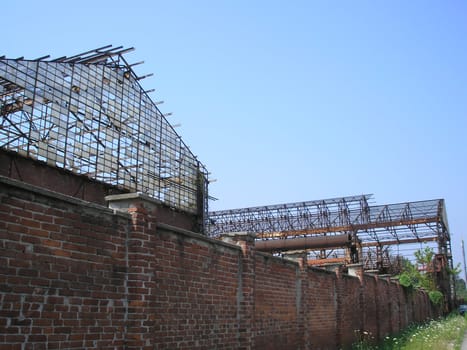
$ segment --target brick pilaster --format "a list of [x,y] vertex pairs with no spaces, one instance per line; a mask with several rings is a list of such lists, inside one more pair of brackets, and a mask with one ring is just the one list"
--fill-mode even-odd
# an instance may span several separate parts
[[108,196],[109,207],[119,210],[128,212],[131,216],[131,225],[127,238],[126,246],[127,268],[127,274],[126,285],[127,290],[126,337],[126,349],[153,349],[152,344],[154,344],[154,323],[151,317],[154,313],[154,309],[152,304],[153,296],[152,294],[155,287],[154,273],[152,273],[153,261],[156,253],[155,232],[155,224],[151,215],[152,201],[145,196],[137,194]]
[[255,238],[254,234],[243,232],[239,232],[226,235],[222,237],[222,241],[234,243],[242,248],[242,257],[239,265],[238,276],[239,279],[238,284],[237,305],[238,335],[238,350],[249,350],[254,349],[254,333],[253,329],[254,315],[254,310],[255,268],[255,249],[254,251]]

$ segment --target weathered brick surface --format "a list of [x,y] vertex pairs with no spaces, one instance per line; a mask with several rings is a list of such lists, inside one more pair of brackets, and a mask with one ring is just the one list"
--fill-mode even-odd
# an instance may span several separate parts
[[368,275],[364,277],[364,286],[363,290],[364,296],[364,318],[363,322],[364,328],[361,332],[368,332],[361,335],[361,336],[370,341],[376,341],[379,337],[379,330],[378,323],[379,325],[378,312],[377,293],[377,289],[378,277]]
[[360,300],[361,295],[361,291],[359,279],[355,277],[351,277],[343,274],[342,276],[338,281],[338,300],[339,298],[337,317],[338,339],[340,344],[350,344],[356,340],[360,331],[365,328],[362,322],[363,316],[363,311]]
[[149,313],[153,315],[154,330],[148,335],[152,338],[150,344],[157,345],[157,349],[238,349],[239,315],[239,290],[242,277],[237,269],[241,258],[241,250],[188,236],[173,233],[168,230],[159,229],[156,235],[156,245],[153,258],[149,260],[148,268],[155,277],[148,280],[155,287],[148,291],[148,297],[152,306]]
[[337,321],[336,316],[338,304],[337,291],[337,278],[334,273],[317,269],[310,269],[308,272],[308,287],[307,294],[309,315],[308,320],[309,341],[312,349],[337,348]]
[[40,348],[55,349],[86,348],[106,349],[123,348],[126,312],[125,282],[126,264],[124,256],[118,252],[124,246],[128,220],[124,217],[114,215],[110,211],[96,210],[79,201],[65,201],[1,184],[0,192],[0,207],[2,215],[2,225],[0,229],[0,343],[13,347],[26,343],[32,349]]
[[278,259],[266,254],[257,254],[255,258],[254,315],[254,327],[255,347],[261,349],[299,349],[302,341],[301,336],[298,332],[299,326],[298,322],[299,318],[298,314],[300,305],[296,303],[301,300],[302,293],[299,266],[286,260]]
[[113,186],[100,182],[92,180],[84,176],[74,175],[70,172],[63,169],[52,167],[43,162],[38,161],[26,158],[15,152],[10,152],[4,149],[0,149],[0,176],[3,176],[18,180],[55,191],[61,193],[95,203],[105,204],[104,198],[106,195],[127,192]]
[[252,236],[240,237],[229,244],[159,223],[158,212],[140,205],[130,208],[128,213],[116,213],[109,209],[0,178],[0,349],[324,349],[347,348],[365,332],[379,339],[414,322],[438,315],[438,310],[432,308],[426,293],[406,290],[396,283],[372,276],[354,277],[343,274],[308,268],[301,264],[256,252]]
[[[400,302],[399,298],[400,294],[399,285],[394,283],[389,283],[388,290],[388,295],[390,302],[389,308],[390,318],[390,334],[398,333],[400,330]],[[425,305],[424,308],[425,310]]]
[[377,296],[376,299],[378,307],[377,310],[378,316],[378,320],[379,336],[383,337],[389,334],[391,329],[390,326],[391,319],[390,306],[391,302],[389,296],[389,284],[386,279],[378,279],[376,291]]

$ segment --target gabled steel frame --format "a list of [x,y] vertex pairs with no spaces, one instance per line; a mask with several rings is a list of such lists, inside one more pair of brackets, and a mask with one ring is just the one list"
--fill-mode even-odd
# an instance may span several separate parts
[[26,60],[22,57],[14,59],[0,58],[0,147],[49,164],[61,168],[132,191],[145,193],[167,205],[199,216],[200,225],[204,225],[207,214],[208,190],[208,172],[204,166],[190,150],[140,84],[140,80],[150,75],[138,76],[132,68],[138,63],[129,64],[123,55],[135,49],[109,45],[68,57],[51,59],[47,56],[32,60]]

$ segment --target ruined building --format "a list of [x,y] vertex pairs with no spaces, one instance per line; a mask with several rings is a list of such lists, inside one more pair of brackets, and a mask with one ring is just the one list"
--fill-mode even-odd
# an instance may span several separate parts
[[[138,76],[124,56],[132,49],[107,46],[69,57],[28,59],[0,57],[0,344],[2,349],[327,349],[346,348],[365,335],[372,342],[398,332],[408,325],[441,315],[443,308],[432,304],[425,291],[406,289],[386,275],[367,273],[369,269],[384,269],[383,248],[395,242],[435,242],[444,258],[439,260],[440,271],[450,260],[449,234],[442,201],[375,207],[365,205],[367,196],[208,213],[208,172],[184,143],[140,83],[145,76]],[[373,261],[366,254],[376,248]]]

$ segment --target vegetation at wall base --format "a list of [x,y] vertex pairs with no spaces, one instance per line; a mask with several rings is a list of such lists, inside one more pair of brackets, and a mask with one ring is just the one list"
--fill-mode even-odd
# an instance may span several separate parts
[[429,349],[438,350],[450,350],[448,349],[456,350],[460,349],[467,327],[467,319],[463,316],[456,314],[452,314],[447,317],[442,319],[434,320],[422,325],[413,325],[409,327],[403,332],[396,336],[387,336],[381,344],[377,345],[371,345],[368,340],[363,340],[353,345],[352,350],[394,350],[392,349],[409,350]]

